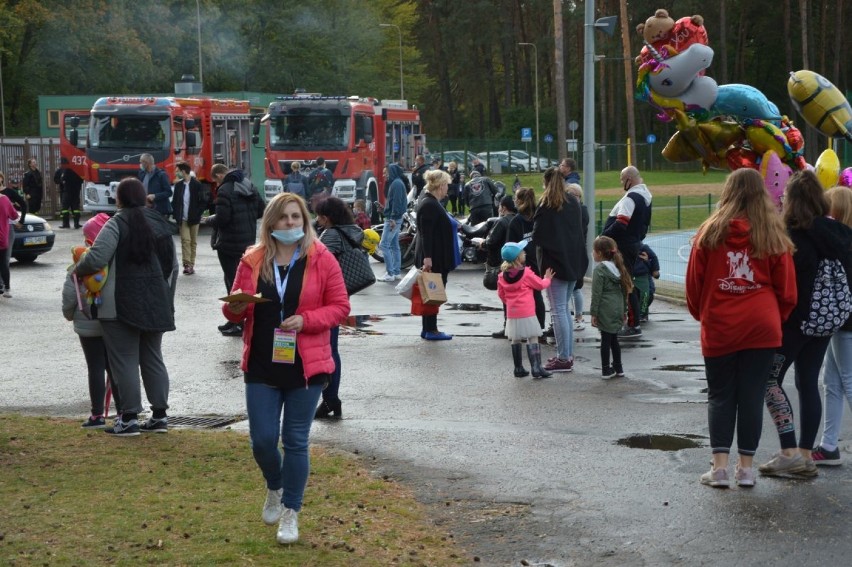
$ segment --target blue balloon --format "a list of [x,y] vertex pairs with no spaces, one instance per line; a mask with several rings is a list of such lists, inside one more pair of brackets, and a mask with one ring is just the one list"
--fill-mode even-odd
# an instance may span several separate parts
[[[718,86],[718,91],[715,103],[711,109],[711,114],[715,115],[728,116],[741,120],[746,119],[759,119],[769,121],[780,121],[782,117],[777,106],[772,102],[757,88],[743,84],[727,84]],[[778,122],[775,126],[781,126]]]

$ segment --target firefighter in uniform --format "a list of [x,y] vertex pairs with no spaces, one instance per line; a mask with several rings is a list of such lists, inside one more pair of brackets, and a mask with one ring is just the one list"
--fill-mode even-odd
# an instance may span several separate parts
[[54,182],[59,186],[61,201],[61,212],[62,224],[60,228],[70,228],[70,219],[73,215],[75,229],[81,228],[80,221],[80,217],[81,213],[80,208],[81,194],[83,179],[67,166],[67,159],[62,157],[62,164],[54,175]]

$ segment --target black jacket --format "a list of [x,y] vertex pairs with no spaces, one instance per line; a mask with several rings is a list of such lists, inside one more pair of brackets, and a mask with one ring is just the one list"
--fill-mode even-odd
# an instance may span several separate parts
[[40,200],[43,196],[43,181],[41,173],[38,169],[34,170],[28,169],[26,173],[24,173],[23,180],[23,192],[31,198],[35,198]]
[[243,254],[246,248],[256,242],[257,220],[262,217],[265,205],[253,184],[247,179],[240,170],[232,170],[226,174],[223,183],[219,186],[215,203],[215,214],[209,217],[207,223],[217,227],[219,231],[218,250],[226,253]]
[[537,275],[542,276],[538,268],[537,253],[535,244],[532,240],[532,236],[534,225],[533,220],[525,218],[520,214],[516,214],[509,224],[507,238],[507,242],[519,242],[527,238],[528,243],[525,249],[526,257],[525,265],[531,267]]
[[[203,211],[207,206],[207,202],[202,190],[201,183],[195,178],[191,176],[189,186],[189,207],[187,213],[187,225],[195,225],[199,224]],[[173,217],[179,226],[182,222],[183,216],[185,181],[181,180],[175,184],[172,200]]]
[[445,209],[431,193],[424,192],[418,201],[416,208],[417,233],[415,249],[415,262],[418,267],[422,266],[424,258],[432,258],[432,273],[447,273],[455,267],[455,256],[452,248],[457,245],[456,234],[453,233],[451,222]]
[[419,199],[426,184],[425,173],[430,170],[430,165],[424,164],[413,170],[411,177],[411,182],[416,189],[415,194],[415,199]]
[[502,247],[505,243],[511,241],[508,239],[509,229],[509,225],[516,215],[515,213],[509,213],[499,218],[489,233],[485,241],[485,246],[487,253],[487,264],[493,267],[497,267],[501,265],[502,261],[501,251]]
[[[167,174],[160,168],[154,167],[149,179],[147,190],[148,195],[154,195],[154,208],[163,215],[166,216],[172,213],[170,202],[172,195],[172,187]],[[139,180],[143,182],[147,173],[141,170],[138,176]]]
[[548,268],[553,268],[556,278],[565,281],[576,281],[584,277],[588,264],[588,259],[583,235],[581,206],[578,200],[570,195],[566,195],[563,206],[559,211],[542,206],[538,207],[533,219],[533,241],[537,247],[538,266],[543,274]]

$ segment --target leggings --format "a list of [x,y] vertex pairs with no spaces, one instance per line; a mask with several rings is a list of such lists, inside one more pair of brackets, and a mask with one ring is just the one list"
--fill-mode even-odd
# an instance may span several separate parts
[[10,241],[8,249],[0,249],[0,288],[8,290],[10,289],[10,270],[9,266],[10,264],[9,259],[12,246],[12,242]]
[[610,350],[612,353],[612,359],[613,365],[618,366],[622,365],[620,346],[617,333],[609,333],[601,330],[601,342],[600,351],[602,367],[605,368],[610,367]]

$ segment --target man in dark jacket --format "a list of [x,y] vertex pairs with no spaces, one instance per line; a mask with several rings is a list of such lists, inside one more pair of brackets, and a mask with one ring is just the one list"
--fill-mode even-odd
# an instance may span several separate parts
[[572,183],[580,184],[580,177],[576,170],[576,161],[571,158],[564,158],[560,161],[559,170],[563,177],[565,184]]
[[197,237],[202,214],[207,205],[206,197],[203,193],[201,184],[192,174],[190,166],[185,162],[179,162],[176,166],[176,175],[177,179],[172,200],[172,209],[174,218],[178,225],[181,239],[181,256],[185,275],[194,274],[194,268],[197,246]]
[[[499,214],[499,218],[492,228],[482,245],[487,250],[486,270],[499,270],[502,263],[501,249],[508,240],[508,228],[511,221],[517,214],[517,210],[512,196],[505,196],[500,200]],[[503,328],[499,331],[492,333],[493,338],[503,339],[506,338],[505,332],[506,316],[506,307],[504,303],[503,308]]]
[[425,174],[431,167],[425,163],[425,158],[421,155],[415,156],[415,164],[411,176],[411,182],[415,189],[414,201],[417,201],[421,195],[422,191],[426,184]]
[[141,169],[138,176],[139,180],[143,183],[148,195],[147,199],[149,204],[161,214],[166,217],[172,213],[171,207],[172,191],[171,185],[167,174],[162,170],[155,166],[155,161],[152,155],[145,153],[140,156],[140,165]]
[[[257,190],[240,169],[229,170],[224,164],[215,164],[211,170],[211,178],[219,185],[215,202],[215,214],[207,218],[205,223],[213,226],[219,236],[211,243],[217,251],[220,264],[223,270],[227,294],[231,292],[239,262],[247,247],[256,243],[257,220],[262,217],[265,205]],[[218,327],[222,334],[229,336],[242,336],[242,326],[228,322]]]
[[494,201],[499,192],[497,186],[490,178],[480,175],[475,169],[471,174],[471,180],[464,186],[463,193],[463,200],[467,203],[470,213],[468,220],[468,224],[474,225],[486,220],[494,215]]
[[23,191],[28,203],[29,212],[36,214],[40,209],[43,196],[43,180],[41,172],[38,170],[37,163],[35,158],[30,158],[27,163],[28,168],[23,177]]

